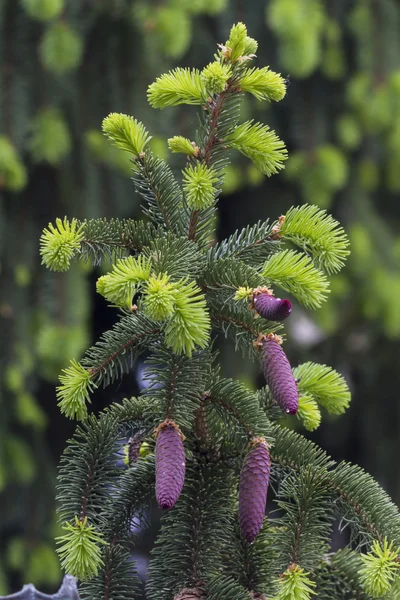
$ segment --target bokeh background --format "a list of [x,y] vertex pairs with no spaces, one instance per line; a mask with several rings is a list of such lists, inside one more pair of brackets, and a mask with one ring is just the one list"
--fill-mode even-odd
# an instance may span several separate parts
[[[95,292],[95,281],[101,272],[75,263],[67,274],[53,274],[41,267],[38,249],[41,230],[57,217],[138,217],[140,205],[131,185],[129,158],[109,145],[100,131],[101,121],[110,111],[131,114],[144,122],[153,136],[153,151],[167,157],[166,138],[179,133],[191,137],[197,124],[196,109],[179,108],[158,112],[146,105],[146,88],[157,75],[177,65],[202,67],[213,59],[217,42],[224,42],[234,21],[245,21],[250,35],[259,41],[258,66],[268,65],[289,78],[288,94],[281,103],[268,106],[247,98],[242,116],[268,122],[287,143],[290,156],[284,172],[267,180],[248,161],[237,156],[227,171],[218,227],[218,238],[259,219],[276,218],[294,204],[313,203],[329,210],[348,229],[352,253],[344,271],[333,278],[330,300],[316,313],[307,313],[298,306],[288,321],[289,355],[292,364],[310,360],[330,364],[346,377],[354,394],[350,410],[342,417],[326,419],[314,434],[306,433],[337,459],[353,460],[371,473],[399,504],[400,397],[400,3],[393,0],[0,0],[0,326],[1,386],[0,413],[0,596],[30,581],[43,590],[55,591],[61,576],[54,549],[56,464],[75,425],[61,416],[56,405],[55,386],[60,371],[72,357],[79,358],[84,349],[115,321],[115,315]],[[261,385],[255,365],[248,363],[222,343],[221,357],[226,374],[241,378],[250,386]],[[118,386],[96,393],[94,411],[139,390],[141,377],[132,372]]]

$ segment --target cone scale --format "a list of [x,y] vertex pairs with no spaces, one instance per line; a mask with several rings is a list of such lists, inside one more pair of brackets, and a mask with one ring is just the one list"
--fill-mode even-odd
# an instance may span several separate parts
[[274,399],[281,408],[288,414],[296,414],[298,410],[298,387],[289,362],[281,346],[281,338],[273,334],[264,337],[260,343],[262,350],[261,368],[269,388]]
[[182,490],[185,476],[185,453],[181,434],[177,425],[172,421],[167,420],[158,427],[156,431],[157,437],[155,451],[156,489],[156,498],[158,503],[161,508],[171,508],[176,502]]
[[289,316],[292,310],[292,303],[287,299],[280,299],[273,296],[270,290],[265,288],[258,291],[257,289],[253,294],[253,306],[254,308],[260,316],[270,321],[283,321]]
[[268,446],[263,438],[255,438],[251,443],[251,447],[247,455],[243,464],[240,476],[239,493],[239,517],[240,527],[243,537],[249,542],[253,542],[261,529],[265,513],[270,472],[270,458]]

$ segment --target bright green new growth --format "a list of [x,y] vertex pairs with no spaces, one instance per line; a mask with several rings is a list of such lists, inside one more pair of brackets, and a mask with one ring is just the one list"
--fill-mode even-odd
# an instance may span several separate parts
[[167,73],[156,79],[154,83],[149,86],[148,93],[148,100],[151,106],[162,109],[171,106],[182,104],[200,105],[205,99],[206,93],[201,75],[197,69],[177,68]]
[[227,145],[237,150],[245,156],[249,158],[263,174],[270,176],[277,173],[280,169],[284,168],[283,162],[287,159],[287,151],[285,145],[274,132],[266,125],[259,123],[253,123],[253,121],[247,121],[238,126],[226,137],[225,141]]
[[216,192],[215,184],[218,180],[217,173],[212,169],[201,163],[199,163],[194,166],[190,165],[183,171],[183,188],[185,192],[187,203],[190,208],[197,210],[202,210],[207,208],[213,204]]
[[173,284],[169,282],[169,275],[162,274],[157,276],[151,276],[147,282],[143,291],[144,295],[143,307],[148,316],[155,320],[165,320],[173,315],[175,303],[175,290]]
[[268,67],[262,68],[250,68],[245,70],[240,80],[240,87],[242,91],[250,93],[259,100],[270,100],[279,101],[283,99],[286,93],[286,85],[284,80],[280,74],[270,71]]
[[252,294],[253,290],[251,287],[239,287],[236,292],[234,298],[234,300],[248,300]]
[[94,387],[92,380],[92,373],[86,369],[73,358],[69,367],[65,369],[59,377],[61,385],[57,387],[57,394],[58,404],[62,413],[67,417],[71,419],[84,420],[87,415],[87,410],[86,403],[90,401],[90,393]]
[[391,588],[396,576],[400,576],[400,549],[393,549],[393,542],[389,543],[386,537],[381,545],[376,539],[371,546],[371,551],[365,555],[361,555],[363,566],[360,571],[360,579],[363,587],[368,594],[374,598],[378,598],[384,596]]
[[139,284],[149,279],[151,271],[151,260],[140,255],[136,258],[131,256],[127,258],[117,260],[110,273],[99,278],[96,286],[97,292],[103,296],[110,302],[116,306],[128,308],[131,308],[133,297],[137,290]]
[[88,520],[86,516],[82,521],[75,517],[75,525],[67,522],[63,528],[68,533],[55,539],[57,543],[62,545],[57,549],[62,565],[66,572],[82,580],[88,579],[98,574],[99,568],[103,565],[103,561],[101,557],[101,545],[105,545],[106,543],[101,534],[95,530],[94,525],[88,525]]
[[346,259],[350,252],[348,248],[349,244],[348,238],[343,229],[325,210],[320,210],[317,206],[307,205],[299,207],[292,207],[285,216],[279,232],[282,238],[293,243],[311,255],[317,267],[322,268],[329,274],[339,271],[343,266]]
[[321,422],[321,413],[315,400],[311,395],[303,394],[299,396],[299,406],[297,415],[302,421],[304,426],[308,431],[312,431],[316,430],[319,426]]
[[258,49],[258,42],[254,39],[248,36],[247,35],[245,39],[244,50],[244,54],[245,56],[250,58],[254,58]]
[[209,94],[217,94],[221,92],[225,89],[226,83],[232,74],[232,68],[226,64],[222,64],[218,61],[210,63],[207,67],[205,67],[201,73],[201,79],[203,83],[205,88]]
[[242,57],[246,55],[246,51],[250,50],[252,45],[249,41],[247,34],[246,26],[242,23],[238,23],[232,27],[230,32],[230,36],[225,45],[229,50],[227,54],[227,58],[231,60],[233,63]]
[[116,113],[112,113],[103,120],[102,127],[103,131],[108,138],[113,141],[116,146],[138,157],[143,152],[145,147],[152,138],[148,133],[142,123],[127,115]]
[[209,341],[209,334],[211,326],[206,301],[204,296],[194,282],[187,283],[184,281],[177,283],[174,298],[175,303],[174,314],[168,323],[165,332],[165,340],[168,347],[178,354],[184,353],[191,356],[197,344],[200,348],[205,348]]
[[293,370],[295,378],[299,379],[298,388],[300,393],[310,396],[330,413],[338,415],[343,414],[350,404],[351,396],[349,389],[345,380],[341,375],[331,368],[327,366],[310,362],[306,362]]
[[56,218],[56,228],[50,223],[43,233],[40,239],[40,252],[42,256],[42,264],[45,264],[48,269],[55,271],[68,271],[71,260],[80,250],[81,241],[83,238],[83,226],[78,226],[78,222],[74,218],[70,223],[65,216],[64,221],[58,218]]
[[273,255],[264,265],[262,271],[263,276],[288,292],[294,295],[302,304],[308,308],[315,309],[321,306],[322,302],[325,301],[329,292],[329,283],[324,274],[315,267],[311,259],[302,253],[291,250],[284,250]]
[[310,600],[314,594],[316,596],[315,583],[307,576],[310,575],[297,565],[294,565],[289,567],[279,580],[279,590],[274,600]]
[[181,153],[185,154],[189,156],[196,156],[196,145],[188,139],[181,136],[175,136],[172,138],[168,139],[168,146],[172,153]]

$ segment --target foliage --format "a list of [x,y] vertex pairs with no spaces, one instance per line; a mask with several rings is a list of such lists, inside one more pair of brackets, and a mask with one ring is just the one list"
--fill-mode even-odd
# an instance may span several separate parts
[[218,181],[215,171],[200,163],[195,166],[189,165],[183,173],[183,185],[188,206],[193,209],[200,210],[207,208],[213,204],[216,191],[213,184]]
[[[120,319],[85,355],[81,363],[73,361],[60,378],[58,396],[63,413],[84,421],[65,451],[60,474],[59,509],[68,532],[62,539],[61,556],[67,571],[89,582],[82,588],[86,597],[110,597],[125,600],[136,586],[135,576],[128,568],[132,518],[140,523],[154,494],[154,475],[160,487],[158,440],[154,452],[137,452],[122,472],[115,464],[126,430],[152,448],[155,436],[163,435],[163,464],[171,458],[171,482],[177,466],[180,492],[182,469],[186,466],[185,482],[177,502],[164,518],[152,555],[147,584],[148,598],[178,598],[188,593],[213,598],[247,598],[275,594],[276,599],[308,600],[318,592],[316,581],[330,547],[333,526],[339,517],[351,526],[350,544],[356,549],[374,539],[374,550],[382,564],[369,554],[355,583],[385,591],[392,582],[396,553],[391,554],[398,537],[398,512],[379,486],[358,468],[345,464],[338,465],[305,438],[274,422],[283,416],[273,384],[257,393],[220,374],[210,333],[231,333],[236,347],[264,363],[269,360],[259,349],[269,339],[279,348],[273,373],[280,380],[290,374],[294,395],[300,394],[299,415],[307,429],[317,429],[321,419],[318,404],[337,415],[349,406],[350,394],[344,378],[328,366],[307,362],[292,372],[276,335],[284,325],[258,317],[250,299],[266,285],[286,289],[308,308],[318,308],[328,293],[327,274],[340,270],[348,253],[346,235],[334,219],[314,207],[293,208],[271,225],[264,223],[248,228],[213,247],[208,235],[198,235],[198,228],[211,233],[211,220],[228,160],[222,156],[235,146],[269,174],[279,171],[286,156],[284,145],[267,126],[246,121],[240,125],[238,109],[244,90],[237,94],[243,76],[249,93],[268,87],[265,79],[243,66],[253,58],[243,53],[253,45],[243,24],[238,22],[216,56],[227,78],[223,87],[195,70],[177,68],[150,85],[148,97],[151,106],[161,108],[178,104],[202,104],[201,132],[196,134],[198,152],[188,152],[187,140],[177,142],[174,148],[185,149],[188,164],[176,174],[150,149],[144,150],[148,135],[136,119],[114,113],[104,121],[104,131],[111,141],[136,157],[136,185],[153,228],[138,223],[134,232],[144,243],[129,246],[122,232],[126,223],[113,222],[108,226],[115,244],[131,254],[116,258],[110,270],[99,278],[96,289],[118,309]],[[266,532],[253,552],[238,525],[238,473],[250,449],[262,441],[268,472],[271,452],[273,501],[280,512],[279,518],[266,517]],[[46,230],[41,252],[49,268],[66,267],[73,258],[82,258],[87,232],[91,228],[90,245],[96,247],[98,260],[114,255],[104,241],[105,220],[94,223],[64,222]],[[149,353],[146,363],[147,386],[140,398],[115,404],[98,416],[86,414],[94,388],[111,383],[131,369],[138,354]],[[257,482],[257,452],[248,464]],[[174,444],[186,455],[175,465]],[[212,85],[215,98],[208,99],[202,86]],[[281,81],[276,73],[267,79],[272,86]],[[300,251],[283,246],[294,241]],[[47,258],[55,246],[58,254]]]
[[285,250],[275,254],[264,264],[262,273],[265,278],[275,283],[283,289],[291,293],[303,304],[309,308],[318,308],[326,299],[329,283],[323,273],[318,270],[308,256],[292,250]]
[[141,154],[151,138],[141,123],[129,116],[113,113],[104,119],[102,126],[103,131],[109,139],[113,141],[116,146],[136,156]]
[[350,393],[345,380],[341,375],[329,367],[309,362],[300,365],[294,369],[294,374],[298,381],[299,391],[314,399],[329,412],[333,414],[341,414],[348,408],[350,401]]
[[249,121],[243,123],[228,135],[226,139],[229,146],[235,148],[245,156],[251,159],[259,170],[263,173],[269,176],[276,173],[283,168],[283,162],[287,157],[286,149],[284,144],[268,126],[260,123],[255,123]]
[[83,580],[94,575],[97,575],[98,569],[102,564],[100,553],[99,544],[106,544],[102,536],[95,531],[92,525],[88,525],[86,516],[81,522],[76,516],[74,525],[68,523],[62,528],[69,532],[57,539],[58,543],[63,545],[57,550],[61,560],[62,567],[68,572],[73,572],[78,578]]
[[56,220],[56,228],[50,223],[48,229],[45,229],[41,238],[41,249],[42,261],[50,270],[64,271],[68,270],[72,257],[80,250],[80,243],[83,238],[82,226],[78,226],[77,220],[73,219],[71,223],[65,217],[63,222],[60,218]]
[[[93,286],[84,284],[92,262],[99,264],[105,249],[113,261],[147,244],[153,225],[121,220],[136,214],[137,202],[130,189],[132,162],[128,153],[111,146],[101,134],[100,122],[111,110],[138,114],[154,131],[173,136],[176,117],[183,124],[182,113],[170,113],[170,119],[149,116],[141,99],[143,87],[160,68],[171,69],[170,58],[201,61],[212,35],[222,41],[228,37],[226,28],[232,18],[233,4],[222,0],[210,3],[203,0],[154,2],[101,0],[94,5],[35,0],[17,2],[6,0],[0,6],[1,43],[4,70],[0,74],[1,131],[18,159],[4,167],[0,157],[2,245],[2,313],[6,343],[3,347],[7,367],[18,373],[20,388],[13,392],[5,381],[1,436],[5,440],[9,431],[15,440],[23,436],[27,471],[37,462],[35,488],[16,484],[18,460],[3,451],[0,467],[2,486],[15,481],[7,490],[11,503],[21,508],[9,521],[26,533],[29,560],[41,542],[51,547],[49,519],[32,518],[33,510],[51,495],[51,467],[43,434],[31,435],[30,424],[21,425],[28,396],[41,413],[52,408],[52,399],[39,376],[51,382],[72,357],[78,360],[91,338],[89,313]],[[281,105],[245,102],[243,118],[261,120],[266,116],[291,148],[286,174],[297,150],[308,160],[301,173],[309,172],[320,146],[328,144],[339,152],[309,184],[295,178],[285,183],[281,177],[268,181],[268,192],[261,175],[238,154],[227,171],[225,193],[245,191],[246,209],[254,224],[256,210],[277,215],[302,197],[306,202],[321,203],[345,224],[351,241],[352,254],[346,272],[331,280],[331,300],[312,316],[330,337],[329,346],[337,344],[337,356],[347,364],[358,403],[360,419],[354,419],[340,433],[349,454],[355,446],[363,448],[363,462],[396,492],[392,471],[396,449],[380,442],[392,426],[395,396],[388,386],[397,384],[387,370],[397,353],[400,319],[397,298],[398,276],[398,154],[398,7],[394,1],[338,3],[335,15],[326,2],[254,0],[249,13],[252,33],[264,41],[259,50],[253,38],[245,38],[244,55],[257,54],[260,63],[270,64],[288,78],[289,93]],[[81,269],[75,264],[65,276],[41,271],[36,250],[38,231],[56,215],[78,215],[86,234],[79,255],[89,263]],[[39,44],[55,21],[41,22],[26,8],[63,5],[62,21],[81,38],[84,51],[75,69],[56,76],[44,66]],[[63,160],[50,170],[44,163],[35,165],[28,149],[34,118],[47,108],[55,109],[67,125],[73,144]],[[243,229],[239,243],[217,244],[208,251],[232,252],[248,264],[261,265],[280,241],[271,237],[271,228],[264,222]],[[336,157],[347,164],[348,182],[338,191],[326,190]],[[237,196],[224,199],[223,222],[229,233],[239,227],[233,216],[238,213]],[[46,435],[53,439],[52,431],[59,430],[59,437],[69,435],[53,414]],[[224,359],[229,368],[243,372],[248,368],[232,356]],[[218,317],[237,316],[237,311],[226,304]],[[18,566],[26,582],[29,562],[26,558]],[[378,370],[382,384],[371,385],[371,379]],[[356,342],[364,345],[365,356],[354,350]],[[238,326],[229,320],[229,337]],[[28,505],[22,501],[29,493],[34,500]],[[378,397],[383,399],[375,413],[373,407]],[[30,281],[21,286],[24,271]],[[103,219],[112,213],[121,219]],[[98,145],[86,142],[95,138]],[[369,381],[362,390],[361,381]]]
[[181,104],[191,104],[195,105],[200,104],[205,98],[205,90],[199,70],[191,70],[187,68],[177,68],[167,74],[161,76],[149,87],[148,94],[149,103],[155,108],[163,109],[169,106],[175,106]]
[[336,272],[341,269],[346,256],[350,253],[347,248],[349,243],[347,237],[342,229],[333,218],[324,211],[319,210],[316,206],[303,205],[303,206],[290,209],[286,215],[279,231],[280,236],[292,242],[310,254],[318,266],[330,273]]
[[385,538],[382,546],[377,540],[372,545],[372,551],[366,555],[361,556],[363,565],[360,571],[360,577],[361,583],[366,591],[373,597],[381,597],[391,589],[395,576],[399,573],[399,562],[398,564],[399,550],[393,550],[393,543],[389,544],[386,538]]

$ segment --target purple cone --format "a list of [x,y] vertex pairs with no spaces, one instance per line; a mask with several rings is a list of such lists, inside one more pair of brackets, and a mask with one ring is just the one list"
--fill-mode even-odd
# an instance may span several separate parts
[[247,455],[243,464],[240,477],[239,492],[239,517],[240,527],[243,537],[249,542],[253,542],[260,530],[262,526],[266,505],[270,471],[270,457],[268,447],[262,438],[251,449]]
[[176,502],[182,490],[185,476],[185,456],[184,447],[177,426],[170,422],[160,427],[156,442],[155,453],[156,483],[156,498],[158,503],[161,508],[171,508]]
[[283,299],[277,298],[265,291],[254,296],[253,303],[255,309],[261,317],[271,321],[282,321],[288,317],[292,310],[292,303],[287,299]]
[[263,354],[261,364],[261,368],[267,383],[274,399],[281,408],[288,414],[296,414],[298,410],[298,388],[289,362],[280,344],[277,340],[275,336],[271,334],[262,341],[262,350]]

